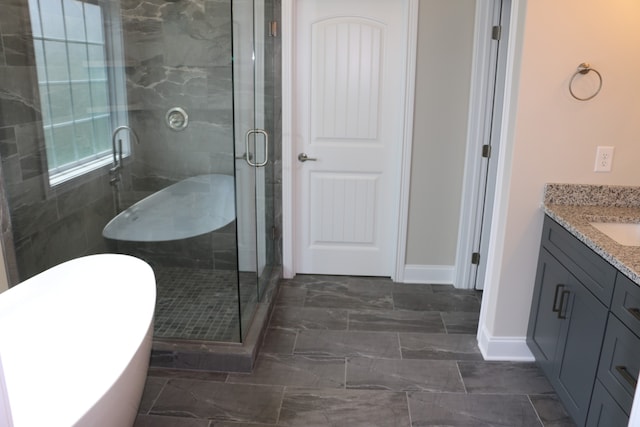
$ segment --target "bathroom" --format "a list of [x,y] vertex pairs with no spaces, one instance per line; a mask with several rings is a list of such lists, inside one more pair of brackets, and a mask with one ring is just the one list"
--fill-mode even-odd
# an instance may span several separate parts
[[[500,189],[502,197],[497,215],[503,226],[496,230],[496,245],[492,278],[494,285],[488,292],[486,313],[490,313],[482,332],[488,348],[495,348],[496,356],[518,357],[522,352],[506,353],[504,343],[519,344],[508,349],[521,348],[526,327],[525,313],[530,302],[531,283],[520,278],[524,275],[530,277],[534,269],[540,218],[537,216],[542,185],[551,180],[578,182],[613,183],[638,185],[637,170],[634,164],[638,151],[629,134],[637,131],[637,126],[629,125],[637,114],[637,103],[625,94],[636,93],[637,80],[627,72],[638,67],[636,55],[616,55],[610,47],[621,45],[627,51],[633,51],[638,39],[622,37],[616,30],[622,26],[614,23],[623,15],[634,21],[636,13],[619,13],[606,2],[585,3],[577,1],[567,2],[559,11],[557,2],[545,1],[535,2],[514,1],[514,17],[519,18],[518,47],[524,65],[512,71],[518,78],[510,101],[512,122],[508,123],[510,143],[505,148],[512,165],[507,164]],[[15,157],[2,169],[20,171],[19,176],[31,179],[40,161],[35,146],[26,146],[18,156],[16,140],[20,138],[32,141],[39,131],[33,109],[14,101],[21,98],[30,99],[31,87],[19,78],[20,72],[9,70],[8,63],[32,67],[34,62],[23,54],[24,38],[12,34],[20,34],[17,20],[0,25],[6,35],[2,50],[7,62],[0,62],[4,81],[11,82],[18,96],[11,99],[11,107],[2,106],[3,114],[10,114],[10,125],[0,130],[2,154]],[[618,78],[606,80],[615,82],[616,95],[592,107],[565,105],[566,97],[564,81],[560,76],[569,76],[579,62],[590,59],[592,55],[602,57],[601,61],[615,68]],[[593,147],[613,129],[623,151],[617,151],[614,173],[606,176],[592,174]],[[40,181],[33,180],[21,186],[25,191],[14,196],[23,203],[33,203],[43,208],[31,211],[44,219],[55,210],[43,200],[26,200],[42,186]],[[541,162],[559,147],[562,152],[546,168],[534,168],[530,165]],[[551,133],[538,125],[541,119],[557,122],[556,118],[562,118]],[[599,22],[602,15],[608,23],[597,30],[589,26],[582,28],[582,22]],[[540,97],[540,87],[558,87],[553,96]],[[576,112],[577,108],[592,109],[586,121]],[[550,45],[563,47],[554,51],[553,61],[548,60]],[[9,228],[3,223],[4,240],[12,238]],[[14,2],[5,2],[3,12],[16,7]],[[581,138],[572,138],[572,129],[581,129]],[[417,265],[431,261],[416,257],[411,261]],[[568,22],[571,27],[565,32],[548,30],[548,28],[565,28]],[[567,167],[566,159],[577,155],[579,159]],[[101,198],[113,197],[109,187]],[[619,114],[618,105],[623,102],[625,114]],[[8,260],[16,272],[16,260]],[[597,123],[606,123],[605,130]],[[97,226],[94,233],[102,230]]]

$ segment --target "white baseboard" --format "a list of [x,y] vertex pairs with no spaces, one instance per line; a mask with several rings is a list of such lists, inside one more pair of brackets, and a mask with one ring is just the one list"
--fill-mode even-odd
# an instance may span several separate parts
[[439,284],[454,284],[455,269],[454,266],[428,265],[405,265],[402,283]]
[[526,337],[494,337],[488,334],[485,328],[481,328],[478,334],[478,344],[481,352],[485,360],[502,361],[508,361],[531,362],[536,360],[526,344]]

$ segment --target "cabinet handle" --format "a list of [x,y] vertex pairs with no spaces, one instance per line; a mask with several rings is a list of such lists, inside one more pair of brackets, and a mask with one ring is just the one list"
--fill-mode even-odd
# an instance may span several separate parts
[[640,321],[640,309],[633,307],[631,308],[627,308],[627,311],[638,320]]
[[567,319],[566,314],[562,313],[564,305],[565,297],[569,295],[571,291],[566,290],[561,293],[559,307],[558,314],[558,318],[561,319]]
[[560,305],[559,309],[557,306],[559,291],[560,289],[564,288],[564,284],[557,284],[555,290],[553,304],[552,311],[556,313],[559,313],[561,309],[562,305]]
[[635,389],[637,385],[637,381],[629,372],[625,366],[615,366],[616,371],[622,376],[625,381],[626,381]]

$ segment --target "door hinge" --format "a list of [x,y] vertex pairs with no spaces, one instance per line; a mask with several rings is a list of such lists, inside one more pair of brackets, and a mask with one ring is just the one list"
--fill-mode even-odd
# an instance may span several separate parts
[[272,37],[277,37],[278,35],[278,22],[276,21],[270,21],[269,24],[269,36]]
[[499,25],[492,27],[492,40],[494,40],[499,41],[501,38],[501,33],[502,27]]
[[490,158],[491,154],[491,146],[489,145],[483,145],[482,148],[482,157],[485,158]]
[[479,265],[480,261],[480,254],[479,252],[476,252],[472,253],[471,263],[474,265]]

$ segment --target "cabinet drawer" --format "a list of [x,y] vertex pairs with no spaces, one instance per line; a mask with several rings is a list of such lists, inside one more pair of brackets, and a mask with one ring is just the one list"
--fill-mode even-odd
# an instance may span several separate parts
[[628,416],[619,406],[599,381],[596,381],[587,420],[586,427],[626,427],[628,423]]
[[555,257],[586,287],[605,305],[609,306],[613,292],[617,270],[600,256],[575,237],[563,227],[549,217],[545,216],[542,239],[542,245]]
[[598,378],[607,389],[611,395],[626,412],[630,413],[637,380],[640,369],[640,339],[617,319],[613,314],[609,314],[608,322],[598,370]]
[[632,281],[621,273],[618,273],[611,309],[620,320],[637,335],[640,336],[640,286]]

